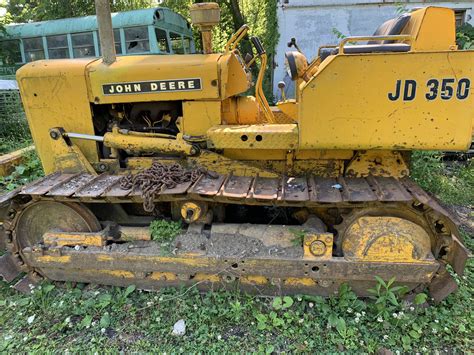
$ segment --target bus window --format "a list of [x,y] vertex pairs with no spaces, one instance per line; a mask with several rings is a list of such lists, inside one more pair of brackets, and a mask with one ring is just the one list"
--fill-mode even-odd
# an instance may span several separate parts
[[3,65],[13,65],[18,63],[22,63],[22,60],[20,48],[20,40],[8,40],[0,42],[0,51],[2,56],[1,60]]
[[187,37],[183,37],[183,40],[185,53],[188,53],[189,55],[191,48],[191,39]]
[[181,35],[176,33],[170,32],[170,36],[172,48],[174,53],[177,54],[182,54],[184,53],[184,49]]
[[95,57],[95,53],[93,35],[91,31],[86,33],[81,33],[71,34],[72,45],[73,49],[73,57],[76,58],[91,57]]
[[70,57],[68,43],[67,39],[67,35],[57,35],[55,36],[51,36],[47,37],[48,53],[50,59],[55,59],[68,58]]
[[169,46],[167,38],[166,31],[165,31],[161,29],[155,28],[155,31],[158,47],[160,51],[160,52],[164,52],[169,53]]
[[123,53],[122,48],[120,30],[118,29],[114,29],[113,34],[114,32],[114,38],[116,54],[120,54],[119,55]]
[[41,37],[37,37],[35,38],[31,38],[23,39],[24,50],[25,52],[25,58],[26,62],[29,62],[37,60],[44,59],[45,57],[42,38]]
[[126,53],[141,53],[150,51],[149,44],[148,33],[148,29],[146,26],[139,27],[124,28],[126,47]]

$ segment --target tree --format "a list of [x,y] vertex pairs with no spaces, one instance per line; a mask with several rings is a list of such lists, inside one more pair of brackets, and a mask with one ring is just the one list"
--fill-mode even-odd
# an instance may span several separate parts
[[[95,14],[95,5],[94,0],[10,0],[6,6],[7,12],[11,18],[12,22],[20,23],[24,22],[39,21],[82,16],[91,15]],[[111,2],[111,10],[115,12],[120,11],[124,11],[157,6],[158,0],[115,0]]]

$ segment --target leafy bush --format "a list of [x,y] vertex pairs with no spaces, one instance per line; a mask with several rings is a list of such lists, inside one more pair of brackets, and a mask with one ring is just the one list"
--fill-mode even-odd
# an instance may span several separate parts
[[456,41],[460,49],[472,49],[474,46],[474,27],[468,23],[466,23],[459,27],[457,31],[456,37]]
[[155,220],[150,224],[150,228],[152,240],[160,242],[169,242],[181,232],[182,227],[181,222],[162,220]]
[[444,163],[442,159],[442,153],[438,152],[422,151],[416,151],[412,153],[411,168],[411,176],[422,188],[436,195],[446,203],[461,205],[474,205],[474,160],[471,160],[465,164],[455,163],[449,166]]
[[15,167],[15,170],[9,175],[5,177],[0,177],[0,194],[9,191],[13,190],[18,187],[26,184],[43,176],[44,174],[40,160],[35,151],[27,153],[23,159],[23,163]]

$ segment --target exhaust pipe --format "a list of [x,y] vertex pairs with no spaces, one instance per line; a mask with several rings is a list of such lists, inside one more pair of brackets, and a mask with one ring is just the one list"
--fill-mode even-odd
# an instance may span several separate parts
[[207,3],[199,3],[193,4],[190,8],[190,13],[191,21],[194,25],[198,27],[202,35],[203,53],[208,54],[212,53],[212,31],[213,27],[219,24],[220,20],[220,8],[218,4],[213,2],[209,2]]
[[109,65],[116,61],[116,55],[111,16],[110,5],[109,0],[95,0],[95,6],[98,25],[99,38],[101,50],[102,55],[104,64]]

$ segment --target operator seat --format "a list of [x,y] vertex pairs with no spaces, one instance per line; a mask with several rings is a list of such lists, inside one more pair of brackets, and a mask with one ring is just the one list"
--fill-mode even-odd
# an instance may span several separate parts
[[[369,41],[364,45],[352,45],[344,46],[344,53],[349,54],[373,53],[394,52],[409,52],[411,48],[410,45],[402,43],[397,43],[393,40],[378,41],[374,40],[373,41]],[[410,19],[410,14],[404,14],[396,18],[389,20],[380,25],[374,33],[373,36],[379,36],[400,35],[402,31]],[[339,50],[336,46],[336,48],[322,48],[320,52],[321,62],[329,56],[338,54]]]

